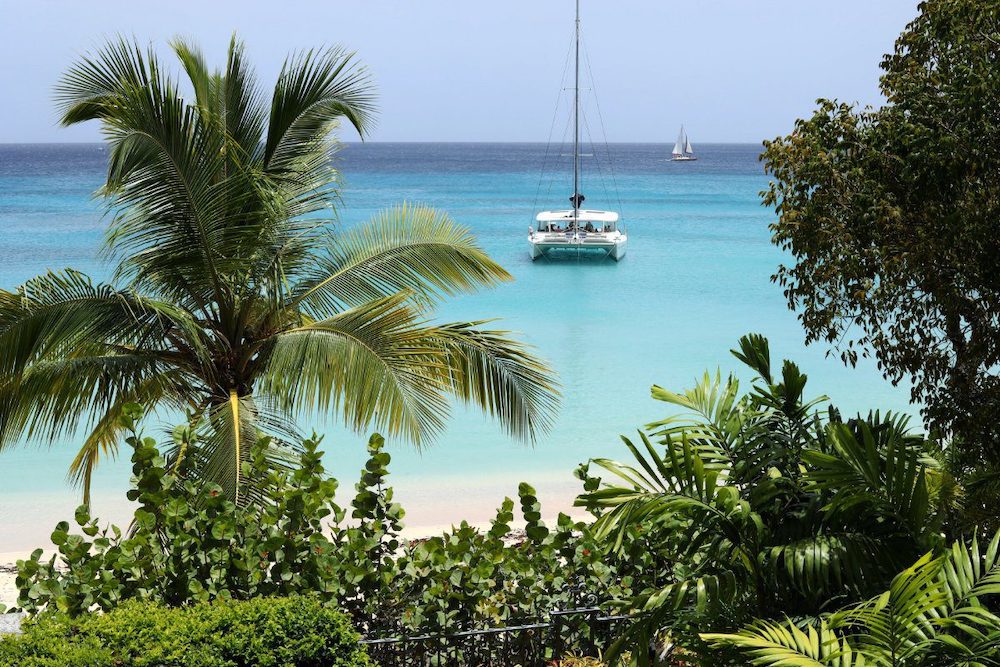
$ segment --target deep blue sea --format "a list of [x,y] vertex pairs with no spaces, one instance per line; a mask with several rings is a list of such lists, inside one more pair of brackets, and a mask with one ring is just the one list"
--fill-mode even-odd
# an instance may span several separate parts
[[[571,190],[565,154],[541,144],[346,144],[337,158],[343,177],[342,225],[358,224],[380,209],[403,200],[438,207],[472,229],[488,252],[513,274],[517,281],[498,289],[456,299],[439,312],[441,319],[503,318],[499,326],[519,332],[559,371],[564,397],[553,431],[533,447],[511,440],[479,413],[458,408],[445,435],[419,453],[403,442],[391,442],[394,475],[402,496],[412,503],[447,500],[434,511],[442,524],[461,518],[479,494],[516,493],[516,480],[534,481],[539,487],[573,483],[569,474],[578,462],[597,456],[624,456],[618,436],[666,415],[669,407],[648,397],[651,384],[683,389],[707,369],[727,372],[737,366],[729,351],[742,333],[759,332],[769,336],[773,354],[796,359],[809,375],[808,393],[829,395],[845,412],[873,408],[909,410],[907,388],[890,386],[870,365],[848,370],[818,347],[805,349],[802,331],[770,277],[783,256],[770,244],[768,226],[774,214],[760,205],[759,192],[768,185],[754,145],[699,145],[697,162],[668,162],[669,144],[611,145],[612,160],[600,152],[584,159],[587,208],[620,208],[630,236],[628,255],[621,263],[570,256],[532,263],[525,236],[536,208],[566,208]],[[102,182],[106,154],[100,145],[0,145],[0,287],[8,289],[49,268],[75,267],[101,279],[109,272],[99,256],[104,226],[101,207],[91,196]],[[22,547],[13,534],[14,519],[29,516],[41,496],[71,508],[77,498],[63,477],[80,438],[46,447],[30,446],[0,452],[0,551]],[[323,432],[329,465],[349,489],[363,461],[364,439],[320,416],[302,426]],[[103,467],[98,476],[99,491],[118,497],[128,481],[128,466],[121,462]]]

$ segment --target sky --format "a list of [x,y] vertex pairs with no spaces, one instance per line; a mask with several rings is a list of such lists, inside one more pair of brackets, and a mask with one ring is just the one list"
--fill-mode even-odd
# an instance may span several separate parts
[[[62,72],[80,55],[99,46],[107,37],[122,33],[163,48],[171,37],[181,35],[199,42],[211,61],[222,64],[230,35],[236,31],[245,42],[262,81],[271,85],[286,54],[297,49],[338,44],[355,49],[374,75],[379,97],[380,117],[370,141],[547,141],[552,123],[572,34],[573,0],[267,0],[169,0],[61,0],[0,0],[0,142],[83,142],[101,139],[96,124],[60,128],[51,95]],[[879,105],[878,63],[916,11],[917,0],[582,0],[583,36],[594,76],[586,94],[597,93],[608,141],[672,142],[682,122],[695,142],[755,142],[789,132],[796,118],[808,115],[819,97]]]

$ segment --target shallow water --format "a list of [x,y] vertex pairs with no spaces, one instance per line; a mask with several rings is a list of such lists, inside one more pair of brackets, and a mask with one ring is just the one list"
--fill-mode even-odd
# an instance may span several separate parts
[[[761,207],[758,193],[767,185],[755,145],[701,145],[698,162],[667,162],[668,145],[612,145],[613,163],[599,150],[585,162],[586,207],[620,209],[630,236],[628,255],[622,262],[590,261],[574,254],[532,263],[525,236],[534,208],[567,208],[569,189],[565,155],[535,144],[349,144],[338,157],[344,177],[342,224],[357,224],[382,207],[404,200],[437,206],[474,230],[482,245],[517,278],[511,285],[451,301],[440,313],[441,319],[503,318],[499,326],[519,331],[558,370],[565,395],[552,432],[532,447],[511,440],[479,413],[459,408],[439,441],[419,452],[401,442],[391,442],[395,482],[411,501],[447,499],[435,512],[443,523],[457,519],[478,492],[493,493],[523,478],[545,484],[568,483],[574,465],[590,457],[623,455],[618,436],[665,415],[668,408],[648,398],[652,383],[680,390],[706,369],[734,370],[736,363],[729,353],[740,335],[754,330],[770,337],[772,353],[797,360],[810,377],[807,393],[826,393],[846,412],[876,408],[910,411],[906,388],[889,386],[870,365],[847,370],[820,348],[804,348],[802,331],[770,277],[782,256],[769,242],[768,224],[774,214]],[[90,196],[102,181],[106,153],[97,145],[0,145],[0,287],[9,288],[48,268],[75,267],[100,278],[108,271],[98,256],[104,226],[100,207]],[[0,452],[0,550],[13,541],[12,520],[23,516],[40,493],[73,507],[76,497],[63,477],[79,438],[49,447],[32,446]],[[326,434],[325,449],[333,472],[346,484],[352,484],[364,458],[364,439],[319,416],[302,424]],[[127,484],[128,466],[122,461],[102,467],[96,479],[101,492],[114,495]]]

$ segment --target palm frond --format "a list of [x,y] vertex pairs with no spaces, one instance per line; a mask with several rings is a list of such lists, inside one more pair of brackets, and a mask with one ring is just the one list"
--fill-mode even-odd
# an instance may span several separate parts
[[175,307],[103,285],[94,285],[82,274],[65,272],[44,275],[30,281],[15,292],[0,292],[0,389],[4,419],[0,420],[0,447],[22,435],[52,439],[72,428],[89,413],[100,417],[116,399],[155,376],[161,376],[165,386],[178,378],[164,374],[173,365],[157,353],[170,335],[188,339],[192,361],[203,357],[198,330],[189,316]]
[[614,537],[614,549],[621,549],[630,527],[653,524],[671,517],[682,517],[689,520],[690,529],[685,537],[688,551],[694,554],[708,539],[716,543],[727,542],[730,549],[742,548],[744,541],[757,542],[762,528],[759,517],[731,486],[726,485],[719,472],[706,466],[694,448],[686,440],[670,444],[661,458],[646,435],[640,432],[642,451],[627,438],[621,438],[639,465],[635,467],[604,459],[592,461],[624,483],[618,485],[607,483],[597,490],[577,497],[576,505],[608,508],[591,527],[598,538]]
[[895,546],[866,533],[849,531],[837,532],[830,530],[824,533],[812,535],[772,546],[763,553],[762,566],[778,591],[790,589],[806,598],[829,604],[869,593],[874,586],[882,583],[898,569],[899,553]]
[[712,376],[706,373],[692,388],[676,394],[655,384],[651,390],[652,397],[687,410],[684,414],[673,416],[645,425],[655,438],[676,438],[682,435],[698,448],[699,455],[707,465],[727,469],[737,452],[744,427],[752,415],[748,405],[740,397],[738,379],[730,375],[723,385],[720,372]]
[[760,334],[748,334],[741,337],[738,342],[739,350],[730,350],[731,354],[755,372],[767,384],[773,384],[769,343],[768,339]]
[[249,461],[260,434],[257,427],[257,411],[254,399],[250,396],[240,396],[233,391],[226,401],[217,403],[209,408],[198,432],[198,452],[193,455],[203,459],[198,466],[189,466],[200,481],[213,483],[221,486],[225,494],[238,505],[246,500],[240,496],[244,492],[243,467]]
[[402,434],[417,443],[439,431],[448,412],[445,396],[447,359],[435,336],[435,330],[424,325],[410,305],[408,295],[402,294],[371,302],[329,318],[280,333],[274,339],[269,361],[262,378],[261,390],[286,409],[300,412],[310,409],[339,411],[351,427],[360,431],[372,424],[392,434]]
[[867,661],[863,653],[853,650],[848,642],[837,635],[824,621],[801,628],[789,619],[782,623],[761,620],[737,633],[703,633],[700,638],[717,646],[731,645],[743,649],[750,658],[753,665],[772,667],[863,667],[874,663]]
[[150,84],[151,73],[158,71],[156,56],[150,49],[144,54],[142,48],[136,43],[121,37],[111,41],[94,55],[84,56],[80,62],[70,68],[56,87],[56,99],[62,113],[61,121],[64,126],[86,121],[111,117],[117,110],[119,99],[125,90],[143,88]]
[[468,229],[453,222],[448,216],[430,208],[404,204],[378,213],[366,224],[329,237],[325,252],[316,258],[314,265],[304,276],[293,292],[293,302],[319,317],[408,290],[427,302],[512,280],[511,276],[481,249]]
[[234,34],[229,45],[225,72],[211,72],[200,49],[188,40],[176,38],[170,44],[182,65],[195,93],[195,101],[201,113],[220,125],[231,145],[240,149],[238,156],[226,155],[234,163],[247,162],[258,152],[263,136],[266,114],[254,74],[246,60],[244,44]]
[[956,541],[947,553],[941,571],[942,584],[947,597],[947,607],[955,609],[978,603],[980,598],[988,596],[1000,596],[1000,531],[989,542],[984,549],[981,548],[978,536],[974,536],[968,545]]
[[267,112],[263,102],[263,97],[257,85],[256,76],[247,60],[245,46],[234,34],[230,42],[220,98],[225,112],[225,124],[227,137],[242,149],[242,154],[248,158],[255,156],[254,163],[263,156],[256,156],[262,149]]
[[20,437],[51,443],[63,436],[73,433],[80,425],[91,425],[100,419],[120,401],[134,395],[152,398],[174,397],[188,386],[183,376],[154,357],[140,354],[100,353],[85,354],[79,352],[68,358],[36,362],[20,375],[5,378],[0,384],[0,443],[7,444]]
[[62,355],[80,345],[88,346],[96,343],[108,345],[143,346],[156,345],[172,329],[189,339],[193,353],[204,353],[199,328],[187,313],[173,305],[147,298],[132,291],[124,291],[105,284],[94,284],[86,275],[70,270],[60,272],[50,272],[30,280],[13,292],[0,289],[0,371],[12,375],[22,372],[30,362],[54,355]]
[[930,511],[930,504],[926,467],[936,463],[897,435],[881,439],[868,422],[861,421],[856,424],[857,434],[845,423],[829,424],[827,431],[827,442],[832,453],[811,450],[804,453],[803,458],[809,467],[805,477],[807,484],[817,490],[834,492],[828,507],[831,512],[847,512],[868,506],[876,507],[885,515],[900,516],[904,521],[904,525],[923,527]]
[[[114,212],[106,247],[120,262],[119,275],[128,275],[147,287],[160,284],[201,304],[221,289],[218,236],[229,221],[226,212],[233,209],[232,200],[247,194],[237,192],[229,181],[217,181],[226,159],[225,137],[199,110],[182,99],[175,81],[163,71],[152,49],[145,55],[139,46],[120,38],[70,70],[59,85],[58,96],[62,100],[65,125],[99,118],[110,146],[108,177],[104,192],[109,211]],[[188,52],[190,71],[198,70],[197,57]]]
[[927,554],[896,576],[885,593],[857,606],[834,615],[831,619],[831,626],[844,628],[849,632],[856,632],[853,643],[859,651],[872,655],[891,655],[902,656],[920,648],[921,644],[937,635],[935,625],[931,620],[931,614],[946,601],[947,597],[938,584],[942,560]]
[[374,100],[369,76],[365,68],[357,64],[354,54],[338,48],[322,51],[310,50],[294,56],[285,62],[274,90],[264,150],[263,163],[269,173],[282,174],[301,160],[303,155],[322,147],[337,118],[345,117],[364,138],[374,122]]
[[500,422],[510,435],[533,442],[553,425],[558,406],[557,380],[547,366],[524,345],[512,338],[509,332],[481,328],[482,322],[444,324],[433,327],[430,333],[433,340],[441,347],[446,373],[446,384],[451,394],[464,401],[477,405]]
[[219,114],[218,98],[215,89],[215,82],[200,48],[188,40],[181,38],[175,38],[170,42],[170,46],[181,63],[195,94],[195,102],[204,114],[211,115]]
[[804,624],[758,620],[736,633],[705,633],[701,638],[718,646],[729,645],[739,647],[755,665],[874,665],[890,667],[994,666],[1000,656],[1000,618],[990,611],[985,599],[1000,592],[996,580],[998,534],[983,551],[975,540],[969,546],[957,542],[945,557],[936,558],[928,553],[893,578],[888,590],[866,601],[823,619]]

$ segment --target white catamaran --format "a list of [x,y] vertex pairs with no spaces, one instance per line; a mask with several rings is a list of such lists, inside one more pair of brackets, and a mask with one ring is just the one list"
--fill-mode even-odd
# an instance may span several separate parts
[[672,151],[672,161],[692,161],[698,159],[694,156],[692,146],[683,125],[682,125],[676,142]]
[[555,250],[598,251],[605,253],[616,261],[624,257],[627,246],[627,236],[624,230],[619,229],[619,213],[612,211],[592,210],[581,208],[585,198],[580,191],[580,4],[577,0],[575,24],[575,74],[574,97],[573,195],[569,198],[572,208],[567,210],[542,211],[536,216],[535,225],[529,228],[528,239],[533,260]]

